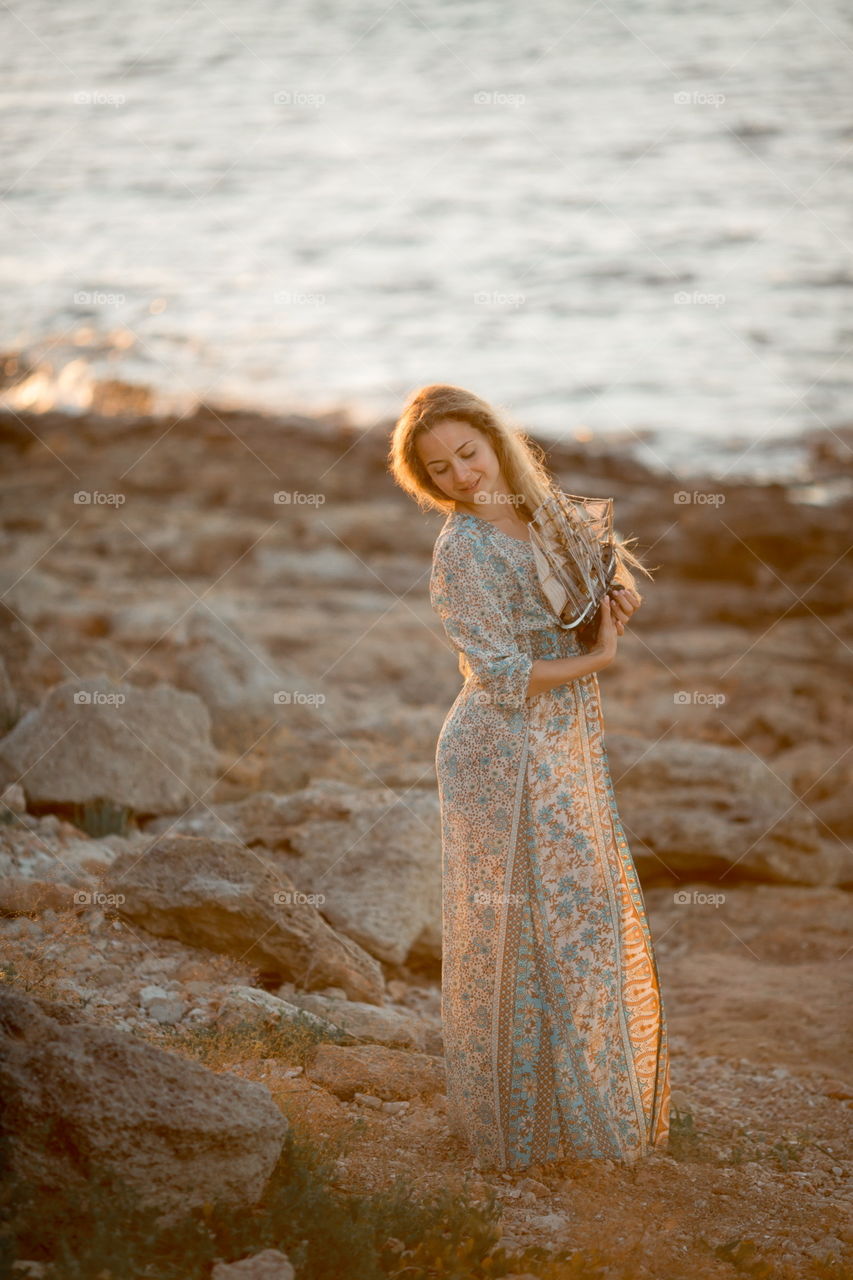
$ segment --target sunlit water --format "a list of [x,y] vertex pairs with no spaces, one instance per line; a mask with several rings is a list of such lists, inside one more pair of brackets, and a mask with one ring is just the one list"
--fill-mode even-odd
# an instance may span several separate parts
[[183,407],[198,400],[305,412],[345,407],[359,424],[397,413],[410,390],[425,382],[457,382],[506,409],[516,422],[547,435],[619,435],[655,466],[712,465],[721,475],[794,470],[804,434],[851,421],[852,80],[853,10],[841,3],[717,4],[707,11],[657,0],[611,3],[374,2],[354,6],[268,0],[123,3],[14,1],[2,11],[3,201],[1,348],[26,351],[43,372],[5,395],[12,405],[86,407],[93,379],[118,378],[154,387],[159,408]]

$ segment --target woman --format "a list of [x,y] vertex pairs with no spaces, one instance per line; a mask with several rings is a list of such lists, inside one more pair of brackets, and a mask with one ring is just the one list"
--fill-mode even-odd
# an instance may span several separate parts
[[604,743],[597,673],[614,661],[618,637],[640,602],[628,564],[649,573],[618,538],[620,589],[604,600],[596,638],[587,653],[575,632],[560,625],[538,583],[527,525],[533,511],[554,485],[526,435],[509,428],[486,402],[458,387],[432,384],[412,394],[393,432],[389,466],[395,479],[420,505],[448,513],[434,547],[430,596],[466,680],[445,720],[435,749],[442,827],[443,889],[442,1011],[449,1120],[482,1169],[516,1170],[568,1157],[606,1157],[629,1163],[668,1141],[669,1067],[664,1010],[641,889],[616,806]]

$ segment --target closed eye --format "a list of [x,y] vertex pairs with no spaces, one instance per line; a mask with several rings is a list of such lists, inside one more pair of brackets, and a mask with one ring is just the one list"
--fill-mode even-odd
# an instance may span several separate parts
[[[459,456],[467,460],[475,455],[475,451],[472,451],[466,454],[460,454]],[[442,468],[442,470],[434,473],[439,475],[443,474],[446,468]]]

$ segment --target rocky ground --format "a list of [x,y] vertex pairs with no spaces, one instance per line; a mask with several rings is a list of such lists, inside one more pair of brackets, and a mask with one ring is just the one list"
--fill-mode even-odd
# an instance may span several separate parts
[[[92,1027],[191,1059],[209,1029],[218,1048],[206,1069],[257,1084],[222,1142],[256,1124],[268,1097],[295,1128],[335,1149],[340,1190],[377,1190],[401,1176],[414,1190],[453,1185],[500,1196],[505,1247],[599,1251],[615,1276],[839,1276],[853,1273],[850,1041],[850,661],[852,628],[850,432],[816,440],[810,473],[799,486],[764,486],[655,475],[620,454],[568,445],[551,448],[548,462],[571,492],[614,494],[620,533],[635,533],[658,574],[601,685],[616,794],[644,886],[669,1024],[675,1108],[670,1150],[629,1169],[604,1161],[571,1162],[514,1176],[480,1177],[445,1121],[441,1066],[439,826],[432,754],[459,676],[427,597],[431,546],[442,517],[421,515],[387,477],[383,432],[359,436],[341,420],[277,419],[204,411],[185,421],[7,416],[0,423],[3,546],[0,789],[8,787],[0,840],[0,958],[8,985],[73,1011],[49,1034],[88,1055]],[[269,1028],[301,1011],[325,1040],[303,1062],[231,1033],[248,1018]],[[36,1042],[37,1013],[18,1010],[3,1023],[15,1044]],[[156,1090],[159,1057],[138,1065]]]

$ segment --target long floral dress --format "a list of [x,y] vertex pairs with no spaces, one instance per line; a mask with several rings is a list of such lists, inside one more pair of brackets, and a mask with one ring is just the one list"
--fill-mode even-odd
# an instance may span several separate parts
[[567,657],[583,651],[575,635],[558,622],[540,588],[530,543],[504,532],[482,517],[457,511],[448,516],[435,542],[429,598],[455,651],[465,682],[447,715],[437,741],[436,764],[441,810],[443,882],[442,1009],[449,1121],[482,1169],[511,1170],[566,1157],[607,1157],[630,1163],[653,1148],[665,1148],[669,1130],[670,1080],[664,1009],[641,887],[618,814],[603,738],[603,720],[597,676],[589,674],[527,698],[528,677],[534,659]]

